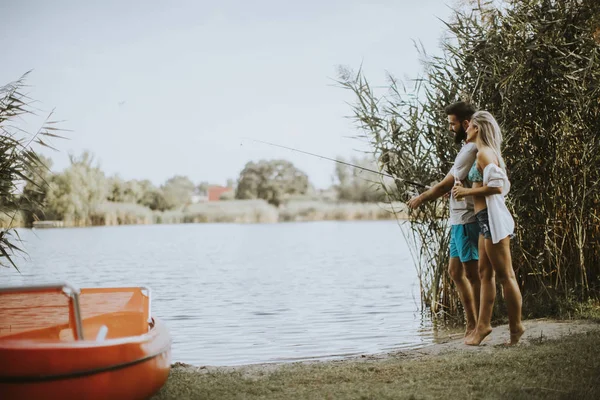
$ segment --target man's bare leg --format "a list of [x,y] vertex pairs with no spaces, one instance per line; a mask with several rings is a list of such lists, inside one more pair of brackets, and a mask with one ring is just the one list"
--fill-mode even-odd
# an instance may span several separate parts
[[458,290],[459,294],[465,313],[467,324],[465,336],[471,333],[470,332],[474,330],[477,324],[477,315],[471,285],[466,276],[465,269],[460,261],[459,257],[451,257],[449,264],[449,273]]
[[479,264],[478,260],[470,260],[472,261],[464,262],[463,264],[466,273],[466,277],[470,284],[472,289],[473,296],[475,309],[476,313],[475,318],[477,322],[480,306],[480,298],[481,282],[479,274]]

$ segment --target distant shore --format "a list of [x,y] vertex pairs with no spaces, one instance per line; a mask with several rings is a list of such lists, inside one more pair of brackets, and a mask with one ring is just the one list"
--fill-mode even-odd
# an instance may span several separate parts
[[192,204],[178,210],[154,211],[138,204],[118,203],[107,202],[98,206],[87,220],[41,221],[34,223],[34,228],[58,228],[94,226],[142,225],[157,224],[201,223],[268,223],[291,222],[324,221],[390,220],[407,218],[406,207],[403,203],[354,203],[312,200],[296,200],[287,202],[278,207],[272,205],[263,200],[229,200]]
[[151,400],[184,399],[279,399],[283,398],[372,399],[472,398],[551,399],[600,399],[600,324],[592,321],[555,321],[542,319],[525,321],[526,332],[518,346],[507,348],[503,344],[508,338],[508,325],[496,326],[493,332],[479,348],[463,345],[461,333],[449,335],[439,343],[415,350],[400,351],[333,361],[284,364],[267,364],[232,367],[193,366],[179,363],[174,364],[168,382]]

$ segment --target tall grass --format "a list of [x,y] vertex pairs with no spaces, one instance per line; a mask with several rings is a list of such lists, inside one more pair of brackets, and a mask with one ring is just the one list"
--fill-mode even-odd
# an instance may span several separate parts
[[270,223],[277,222],[278,218],[278,213],[276,208],[263,200],[231,200],[227,201],[211,202],[194,204],[186,207],[183,211],[183,222],[192,222],[196,223],[205,222],[224,222],[247,223]]
[[[312,201],[290,201],[279,211],[279,220],[283,222],[292,221],[350,220],[380,220],[393,219],[401,215],[405,218],[405,205],[401,203],[395,203],[391,205],[387,203],[353,203]],[[395,210],[398,215],[393,214]]]
[[[458,100],[467,100],[495,115],[501,124],[504,136],[503,152],[512,186],[507,202],[516,222],[516,237],[512,242],[513,263],[524,297],[524,313],[532,316],[556,313],[563,302],[600,297],[600,138],[600,3],[596,0],[524,0],[516,2],[506,2],[503,9],[476,9],[468,13],[458,12],[448,24],[441,57],[429,57],[423,52],[425,72],[409,89],[390,76],[389,91],[376,94],[362,73],[342,70],[339,82],[357,96],[353,110],[356,124],[370,139],[385,171],[402,178],[431,182],[438,181],[447,173],[457,151],[447,134],[444,106]],[[439,202],[410,213],[413,249],[422,284],[423,303],[433,311],[456,314],[459,299],[445,271],[448,251],[448,228],[446,219],[437,217],[436,209],[446,210],[445,203]],[[395,197],[403,202],[411,195],[400,184]]]
[[163,224],[196,223],[230,222],[235,223],[260,223],[277,222],[277,209],[263,200],[234,200],[228,201],[201,203],[186,206],[176,210],[158,211],[153,211],[143,205],[132,203],[105,202],[96,207],[90,217],[92,225],[117,225],[140,224]]
[[139,204],[133,203],[104,202],[97,206],[92,212],[90,216],[92,225],[105,225],[109,226],[116,225],[143,224],[149,224],[154,223],[154,213],[148,208]]
[[[45,167],[34,146],[50,148],[49,141],[53,138],[62,138],[58,134],[60,130],[57,126],[57,121],[50,121],[51,113],[37,130],[30,132],[26,129],[28,117],[34,116],[36,111],[32,105],[33,100],[24,93],[26,73],[20,79],[0,87],[0,216],[2,227],[0,231],[0,265],[17,267],[13,260],[14,254],[24,252],[19,246],[19,239],[13,228],[20,223],[21,211],[28,209],[35,209],[41,205],[42,201],[36,194],[43,190],[43,186],[47,184],[38,178],[38,172]],[[22,189],[27,184],[31,184],[35,188],[24,195]]]
[[[297,199],[289,201],[277,208],[263,200],[237,200],[199,203],[186,206],[177,210],[159,211],[153,211],[143,205],[132,203],[104,202],[97,206],[91,214],[89,219],[92,225],[105,226],[139,224],[217,223],[266,223],[316,221],[329,220],[381,220],[398,218],[406,215],[405,205],[401,203],[350,203],[316,200],[301,200]],[[65,227],[76,226],[67,222]]]

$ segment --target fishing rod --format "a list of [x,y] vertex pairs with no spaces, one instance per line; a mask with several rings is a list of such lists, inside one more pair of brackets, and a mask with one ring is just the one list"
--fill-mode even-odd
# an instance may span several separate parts
[[383,176],[391,178],[413,186],[429,189],[431,187],[420,183],[395,177],[389,174],[363,167],[343,161],[339,160],[297,149],[273,143],[256,139],[246,137],[241,139],[245,139],[281,148],[305,154],[334,162],[370,172]]

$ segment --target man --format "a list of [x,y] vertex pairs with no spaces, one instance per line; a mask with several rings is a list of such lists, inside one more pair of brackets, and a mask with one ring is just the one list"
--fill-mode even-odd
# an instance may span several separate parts
[[[464,308],[467,322],[465,337],[469,335],[476,327],[479,307],[480,283],[478,271],[478,244],[479,228],[475,217],[472,196],[458,201],[451,195],[450,200],[450,220],[451,228],[449,273],[457,288]],[[428,190],[409,200],[408,206],[413,209],[417,208],[425,202],[434,200],[444,195],[450,191],[456,182],[465,180],[476,158],[477,150],[475,143],[468,143],[463,145],[455,159],[453,167],[443,180]],[[445,111],[448,117],[449,126],[454,135],[455,142],[458,146],[466,140],[466,130],[469,126],[469,122],[476,109],[471,105],[464,102],[457,102],[446,107]]]

